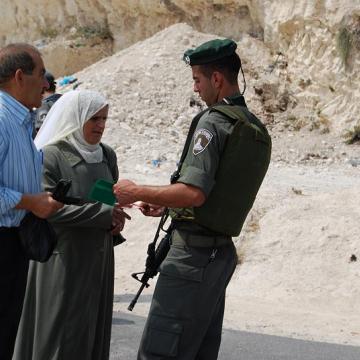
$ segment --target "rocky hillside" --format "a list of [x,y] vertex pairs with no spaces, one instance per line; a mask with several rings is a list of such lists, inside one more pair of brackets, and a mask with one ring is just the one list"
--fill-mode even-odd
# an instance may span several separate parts
[[[268,122],[279,123],[280,131],[286,128],[297,130],[304,127],[314,130],[318,129],[324,133],[331,131],[343,136],[348,130],[350,138],[356,138],[360,131],[358,118],[360,102],[357,86],[360,82],[360,0],[298,0],[295,5],[293,1],[247,0],[146,0],[81,0],[43,1],[4,0],[0,14],[0,44],[16,41],[34,41],[43,51],[47,66],[58,76],[71,74],[117,51],[146,38],[174,23],[185,22],[197,30],[219,36],[231,37],[238,41],[249,38],[255,40],[247,44],[240,43],[240,56],[244,51],[243,46],[251,46],[246,52],[252,52],[248,68],[255,68],[248,74],[258,82],[253,89],[261,102]],[[266,57],[262,53],[260,49],[266,49]],[[256,42],[260,46],[252,47]]]

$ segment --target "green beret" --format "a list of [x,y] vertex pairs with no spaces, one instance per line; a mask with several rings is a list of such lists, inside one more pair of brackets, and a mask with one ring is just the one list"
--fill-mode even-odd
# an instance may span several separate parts
[[237,47],[237,45],[233,40],[229,39],[217,39],[206,42],[194,49],[188,49],[184,54],[183,59],[187,64],[191,65],[200,65],[213,62],[220,59],[234,54]]

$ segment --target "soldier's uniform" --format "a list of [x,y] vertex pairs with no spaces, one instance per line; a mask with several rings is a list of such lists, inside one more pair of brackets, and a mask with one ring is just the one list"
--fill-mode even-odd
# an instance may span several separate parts
[[44,121],[46,116],[55,102],[61,97],[61,94],[55,93],[42,100],[42,102],[41,107],[36,110],[35,125],[35,132],[37,133],[42,125]]
[[[239,234],[245,218],[251,207],[269,164],[271,148],[271,140],[265,128],[257,118],[248,111],[243,97],[239,94],[235,94],[206,110],[199,119],[177,181],[200,188],[206,196],[205,204],[198,208],[169,209],[175,229],[171,237],[171,247],[166,258],[160,267],[160,273],[154,293],[150,311],[139,350],[138,359],[145,360],[165,359],[192,360],[210,360],[217,359],[220,344],[225,300],[225,290],[235,269],[237,262],[236,251],[231,238]],[[207,57],[213,59],[220,58],[236,50],[236,44],[229,40],[217,40],[205,44],[198,48],[185,53],[189,58],[191,66]]]
[[52,93],[52,94],[43,99],[42,102],[41,107],[37,109],[34,115],[33,122],[34,123],[33,130],[33,136],[34,138],[42,125],[44,121],[46,116],[55,102],[61,97],[61,94],[55,93],[56,88],[56,84],[55,78],[51,72],[47,71],[45,73],[45,77],[47,80],[49,85],[48,92]]

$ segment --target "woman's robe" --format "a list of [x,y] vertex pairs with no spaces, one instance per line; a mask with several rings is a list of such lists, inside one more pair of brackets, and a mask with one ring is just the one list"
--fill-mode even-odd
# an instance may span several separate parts
[[[29,270],[27,287],[23,311],[18,333],[13,360],[104,360],[109,358],[113,302],[114,266],[113,240],[110,232],[113,207],[96,202],[80,206],[66,205],[50,218],[58,237],[58,244],[51,258],[45,263],[31,262]],[[112,149],[102,144],[104,155],[102,163],[86,163],[74,147],[66,141],[62,141],[44,148],[44,170],[43,183],[45,191],[51,191],[60,179],[72,180],[72,186],[67,196],[79,197],[86,200],[92,186],[97,179],[116,181],[118,177],[116,155]]]

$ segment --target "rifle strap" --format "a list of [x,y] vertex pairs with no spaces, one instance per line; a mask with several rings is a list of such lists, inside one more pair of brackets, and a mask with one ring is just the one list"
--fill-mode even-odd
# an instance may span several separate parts
[[171,177],[170,183],[175,183],[179,177],[182,166],[185,159],[196,128],[200,119],[205,112],[209,110],[207,108],[196,115],[193,119],[190,126],[185,143],[180,159],[178,165],[177,169]]
[[153,240],[152,243],[155,246],[159,236],[160,230],[162,230],[164,225],[165,224],[167,219],[169,215],[169,211],[168,208],[165,208],[163,215],[161,216],[157,230]]
[[184,161],[191,143],[193,135],[196,129],[198,123],[203,114],[209,109],[207,108],[196,115],[193,119],[190,126],[185,143],[181,156],[178,167],[179,172],[180,170],[182,165]]
[[[205,112],[209,111],[213,107],[219,105],[227,105],[232,104],[231,100],[225,97],[222,101],[207,108],[196,115],[193,119],[190,126],[185,143],[176,172],[175,172],[179,177],[181,169],[181,168],[188,152],[191,142],[197,126],[201,117],[203,116]],[[171,183],[175,182],[172,179]]]

